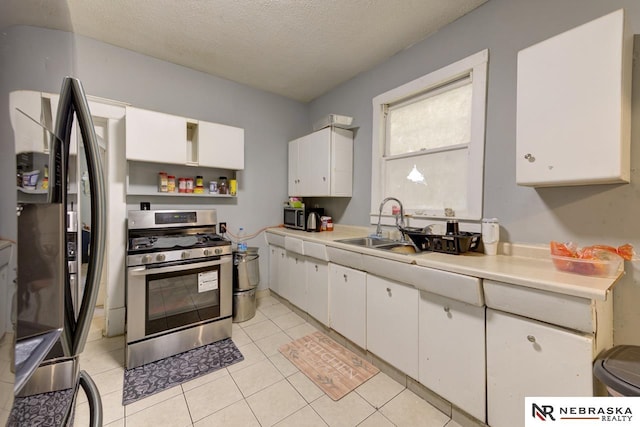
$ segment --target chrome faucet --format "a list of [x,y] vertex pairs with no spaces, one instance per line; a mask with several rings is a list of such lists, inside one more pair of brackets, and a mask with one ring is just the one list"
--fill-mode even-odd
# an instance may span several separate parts
[[405,227],[404,218],[404,211],[402,203],[400,200],[394,197],[387,197],[380,204],[378,221],[375,235],[378,237],[382,237],[381,222],[381,217],[384,205],[391,200],[395,201],[399,204],[400,210],[400,214],[396,216],[396,226],[401,232],[402,237],[402,241],[404,241],[404,234],[401,229]]

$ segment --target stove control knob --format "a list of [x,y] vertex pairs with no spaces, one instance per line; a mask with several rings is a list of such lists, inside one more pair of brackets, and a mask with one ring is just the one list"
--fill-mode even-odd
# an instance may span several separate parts
[[216,248],[215,250],[215,254],[220,255],[218,254],[222,254],[223,250],[220,248]]
[[166,257],[165,254],[158,254],[156,257],[156,261],[161,262],[165,261]]
[[205,256],[209,256],[211,255],[211,251],[208,249],[204,249],[203,251],[203,255]]
[[190,254],[189,253],[188,251],[185,251],[181,253],[181,258],[184,259],[188,259]]
[[143,264],[147,264],[151,262],[151,255],[144,255],[141,260]]

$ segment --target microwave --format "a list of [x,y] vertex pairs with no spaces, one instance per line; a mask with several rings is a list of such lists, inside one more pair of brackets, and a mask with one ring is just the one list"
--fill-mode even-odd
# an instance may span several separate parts
[[298,208],[288,207],[284,207],[284,226],[287,228],[301,230],[306,230],[307,216],[312,212],[316,212],[320,216],[324,216],[324,208],[309,208],[305,209],[304,207]]
[[306,226],[306,218],[305,211],[304,207],[299,208],[289,207],[284,207],[284,226],[287,228],[302,230],[305,230]]

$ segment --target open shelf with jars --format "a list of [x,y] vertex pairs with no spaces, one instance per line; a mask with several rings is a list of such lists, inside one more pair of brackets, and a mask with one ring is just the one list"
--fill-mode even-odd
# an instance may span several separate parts
[[[234,199],[238,196],[230,194],[230,181],[236,179],[236,171],[224,169],[168,164],[134,161],[127,161],[128,168],[127,181],[127,196],[135,196],[184,197],[223,198],[230,198]],[[180,192],[180,178],[192,179],[195,191],[198,176],[202,177],[203,193],[189,192]],[[174,177],[175,181],[175,191],[160,191],[159,176],[161,172]],[[219,187],[221,183],[221,176],[227,179],[227,194],[215,193],[210,193],[210,182],[214,180]]]

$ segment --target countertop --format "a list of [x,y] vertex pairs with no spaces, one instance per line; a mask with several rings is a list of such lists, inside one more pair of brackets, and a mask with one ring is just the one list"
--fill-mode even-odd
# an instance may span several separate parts
[[423,252],[413,255],[396,254],[384,251],[336,242],[336,240],[368,236],[369,228],[336,224],[333,232],[309,232],[279,228],[269,228],[267,232],[285,236],[289,236],[367,255],[396,260],[396,261],[476,277],[498,281],[535,289],[594,300],[606,301],[612,289],[624,272],[620,271],[616,277],[595,277],[563,272],[556,270],[549,255],[548,245],[525,245],[502,243],[498,255],[490,256],[477,252],[471,252],[459,255],[431,252]]

